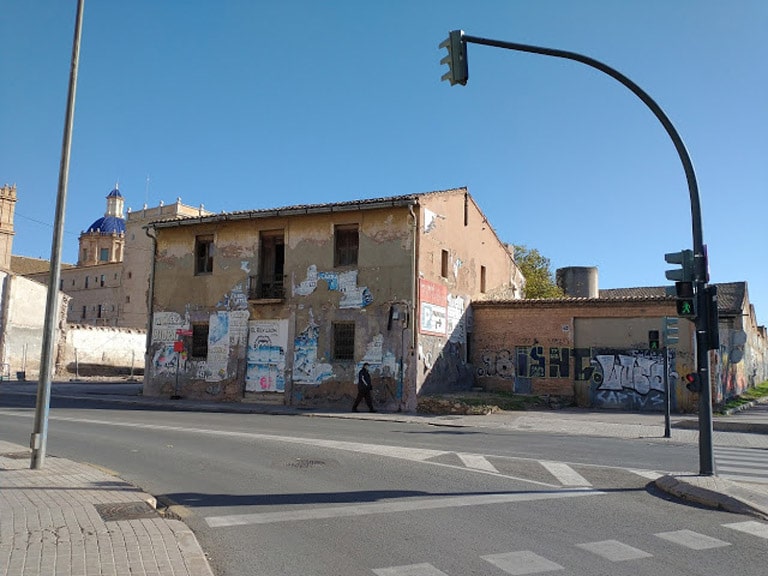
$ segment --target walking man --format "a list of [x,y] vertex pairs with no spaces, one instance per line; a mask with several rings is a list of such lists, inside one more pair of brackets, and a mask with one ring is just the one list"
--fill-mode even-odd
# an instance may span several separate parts
[[359,403],[364,399],[368,407],[370,412],[377,412],[374,408],[371,394],[372,388],[371,378],[368,369],[368,363],[364,363],[358,374],[357,386],[358,388],[358,393],[353,405],[352,410],[357,413]]

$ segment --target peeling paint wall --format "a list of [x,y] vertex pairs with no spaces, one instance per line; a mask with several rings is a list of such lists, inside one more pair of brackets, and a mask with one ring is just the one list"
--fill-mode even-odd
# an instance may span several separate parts
[[508,251],[469,194],[450,192],[443,194],[432,194],[423,199],[420,215],[418,268],[420,272],[418,305],[417,388],[420,394],[426,394],[471,388],[474,383],[474,371],[471,358],[467,357],[467,334],[472,330],[470,302],[475,299],[483,299],[486,294],[499,289],[511,290],[514,285],[523,283],[522,278]]
[[[393,306],[405,312],[412,308],[413,230],[408,208],[399,208],[216,222],[173,228],[159,228],[154,301],[154,316],[149,373],[153,376],[146,393],[159,396],[179,391],[181,395],[229,400],[262,393],[282,394],[284,403],[297,406],[350,404],[356,392],[355,376],[362,362],[369,361],[378,399],[396,410],[409,392],[400,368],[409,369],[403,355],[411,339],[400,323],[389,321]],[[254,278],[261,274],[260,233],[281,234],[284,239],[284,299],[258,299],[252,292]],[[334,266],[335,226],[356,225],[359,231],[358,259],[356,266]],[[337,322],[354,324],[354,358],[345,361],[334,358],[334,326]],[[213,236],[213,272],[195,276],[195,237]],[[207,356],[193,357],[192,330],[196,324],[208,325]],[[184,343],[184,351],[173,350],[177,339]]]

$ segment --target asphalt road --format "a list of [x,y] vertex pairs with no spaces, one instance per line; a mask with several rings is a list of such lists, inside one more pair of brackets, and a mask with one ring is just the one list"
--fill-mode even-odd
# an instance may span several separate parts
[[[695,446],[643,441],[572,437],[481,429],[443,429],[417,424],[288,416],[178,412],[118,407],[107,402],[54,400],[49,418],[48,457],[57,455],[106,467],[164,501],[181,505],[175,509],[194,530],[217,575],[347,575],[410,576],[535,574],[564,569],[563,573],[585,575],[764,575],[767,553],[766,539],[745,532],[750,518],[679,504],[647,489],[650,471],[696,470]],[[33,398],[0,392],[0,438],[27,445],[33,422]]]

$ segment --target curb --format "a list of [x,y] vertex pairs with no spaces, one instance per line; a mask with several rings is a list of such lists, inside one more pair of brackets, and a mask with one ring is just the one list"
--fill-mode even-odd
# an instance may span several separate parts
[[689,475],[665,475],[654,481],[654,485],[662,491],[678,498],[711,508],[739,514],[752,516],[768,521],[768,496],[746,488],[726,479],[711,476]]

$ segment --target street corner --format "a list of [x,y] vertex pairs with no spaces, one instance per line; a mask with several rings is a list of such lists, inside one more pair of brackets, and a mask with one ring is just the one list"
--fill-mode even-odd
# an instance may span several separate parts
[[707,476],[692,474],[667,474],[655,480],[654,485],[662,491],[679,499],[706,507],[744,515],[748,515],[768,520],[768,488],[751,488],[739,483],[715,476]]

